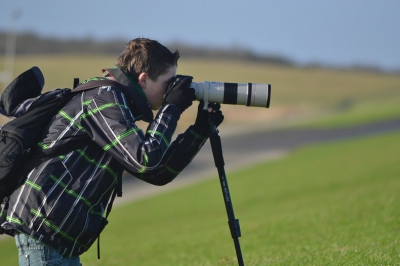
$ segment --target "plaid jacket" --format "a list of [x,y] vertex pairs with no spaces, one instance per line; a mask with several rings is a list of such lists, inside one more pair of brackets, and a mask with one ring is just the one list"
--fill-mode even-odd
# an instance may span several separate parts
[[[64,155],[44,162],[30,173],[24,185],[12,195],[7,215],[7,221],[3,227],[27,234],[58,251],[65,256],[76,256],[86,251],[96,239],[108,222],[103,215],[113,190],[117,183],[117,177],[124,169],[138,178],[155,185],[163,185],[173,180],[190,162],[204,144],[206,138],[196,133],[191,127],[171,142],[180,114],[178,107],[171,105],[164,105],[150,123],[145,133],[134,124],[145,114],[152,113],[148,106],[134,104],[144,102],[143,99],[137,99],[140,95],[122,91],[114,87],[105,86],[80,93],[67,104],[54,118],[39,146],[43,149],[57,145],[68,145],[68,142],[88,134],[91,139],[87,146]],[[133,98],[133,104],[128,100]]]

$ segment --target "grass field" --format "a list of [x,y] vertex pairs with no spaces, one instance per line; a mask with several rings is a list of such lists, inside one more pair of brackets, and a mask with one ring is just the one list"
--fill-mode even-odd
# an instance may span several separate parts
[[[400,180],[399,148],[400,137],[398,133],[347,141],[318,145],[297,149],[286,158],[257,165],[228,175],[235,213],[241,222],[242,236],[240,240],[246,265],[400,265],[399,231],[400,227]],[[226,120],[220,130],[225,132],[230,126],[255,127],[305,126],[310,127],[338,127],[396,118],[400,115],[400,74],[336,70],[328,69],[283,67],[237,62],[205,60],[187,60],[181,59],[178,73],[194,75],[196,81],[220,81],[266,83],[272,83],[272,100],[270,109],[223,105]],[[230,235],[218,177],[196,185],[115,208],[110,216],[110,223],[101,237],[101,260],[97,260],[96,246],[81,257],[84,265],[237,265],[233,242]],[[100,75],[101,67],[112,67],[116,57],[70,55],[66,56],[45,56],[17,57],[16,74],[36,65],[41,68],[46,78],[46,90],[58,87],[71,87],[73,77],[87,78]],[[16,265],[16,252],[12,239],[0,242],[0,265]],[[196,110],[193,105],[182,117],[179,130],[193,122]]]
[[[400,197],[399,165],[400,152],[396,144],[400,143],[400,133],[306,147],[296,150],[286,158],[261,164],[227,175],[236,216],[241,222],[242,236],[240,240],[246,265],[400,265],[399,231]],[[230,235],[218,177],[199,184],[114,208],[110,218],[111,222],[101,237],[101,251],[102,259],[98,261],[95,246],[81,258],[84,265],[237,265],[233,242]],[[13,240],[0,242],[0,255],[3,265],[15,265],[16,257]]]
[[[275,126],[290,124],[302,124],[306,122],[311,126],[329,127],[346,125],[356,122],[364,123],[379,120],[392,118],[399,113],[400,103],[400,73],[386,73],[315,68],[307,68],[285,67],[246,62],[187,59],[183,55],[179,62],[178,73],[192,75],[196,82],[207,81],[220,81],[244,83],[250,82],[257,83],[272,83],[272,94],[271,105],[270,109],[224,105],[223,110],[226,115],[224,125]],[[72,87],[73,78],[78,77],[82,80],[92,77],[101,75],[101,68],[113,67],[117,56],[74,55],[59,55],[19,56],[16,60],[15,76],[33,66],[37,66],[43,71],[46,81],[45,90],[49,90],[59,87]],[[197,110],[195,104],[183,114],[179,126],[180,131],[193,122]],[[4,59],[0,56],[0,66]]]

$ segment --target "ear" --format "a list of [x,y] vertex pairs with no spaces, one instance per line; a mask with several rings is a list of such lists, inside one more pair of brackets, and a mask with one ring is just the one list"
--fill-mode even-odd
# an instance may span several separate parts
[[147,81],[149,77],[148,76],[145,72],[143,72],[139,75],[138,79],[138,83],[141,88],[144,89],[146,88]]

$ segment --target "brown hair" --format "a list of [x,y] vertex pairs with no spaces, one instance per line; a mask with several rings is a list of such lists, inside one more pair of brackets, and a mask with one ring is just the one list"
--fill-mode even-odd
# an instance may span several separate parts
[[122,53],[117,60],[116,65],[118,67],[133,78],[133,80],[137,81],[140,74],[144,72],[154,81],[161,75],[165,73],[169,67],[176,66],[180,55],[178,49],[173,53],[167,48],[156,41],[145,38],[137,38],[130,41],[126,44],[126,49]]

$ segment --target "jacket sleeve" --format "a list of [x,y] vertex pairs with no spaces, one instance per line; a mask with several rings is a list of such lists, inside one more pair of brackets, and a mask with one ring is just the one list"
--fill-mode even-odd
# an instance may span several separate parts
[[129,107],[124,94],[118,90],[108,89],[102,89],[91,99],[82,98],[82,104],[81,125],[94,141],[106,152],[110,154],[131,174],[149,183],[156,185],[163,185],[168,183],[174,179],[192,160],[206,141],[206,137],[197,134],[191,127],[182,134],[177,137],[175,141],[171,142],[172,137],[176,128],[180,115],[178,107],[171,105],[165,105],[161,107],[153,121],[149,125],[145,133],[135,125],[135,121],[139,118],[134,116]]

